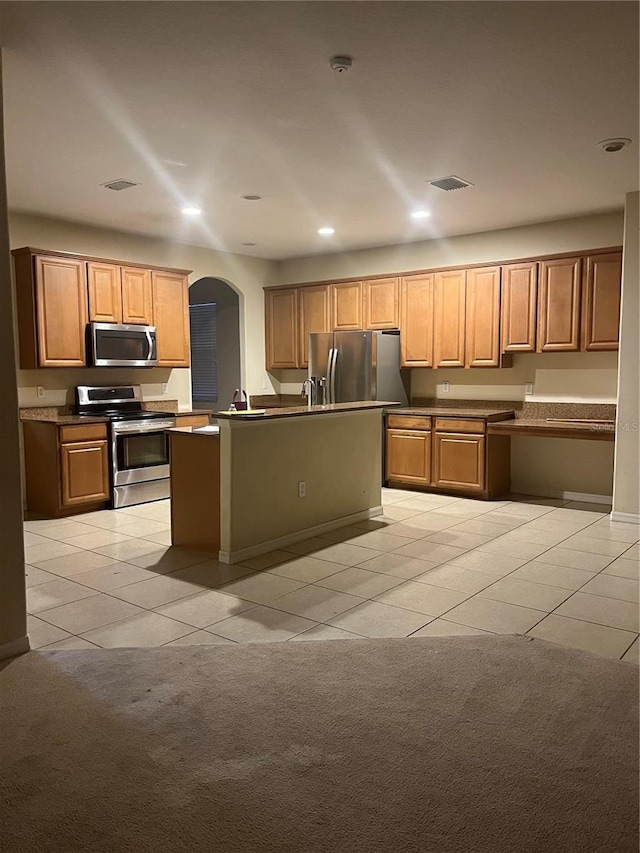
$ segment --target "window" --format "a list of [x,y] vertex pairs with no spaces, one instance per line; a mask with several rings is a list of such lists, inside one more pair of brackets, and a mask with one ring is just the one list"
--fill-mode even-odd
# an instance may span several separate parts
[[218,377],[216,351],[216,303],[211,303],[189,305],[191,340],[191,369],[192,397],[194,401],[217,402],[218,398]]

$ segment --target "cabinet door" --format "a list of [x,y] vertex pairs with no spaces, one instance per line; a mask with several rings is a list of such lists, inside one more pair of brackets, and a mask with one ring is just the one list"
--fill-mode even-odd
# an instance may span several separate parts
[[498,367],[500,360],[499,320],[500,314],[500,267],[495,266],[467,270],[466,289],[465,333],[465,367]]
[[428,485],[431,481],[431,431],[387,429],[386,436],[385,470],[387,480],[424,485]]
[[266,341],[266,369],[291,368],[297,368],[298,362],[297,305],[298,293],[296,288],[266,291],[265,331]]
[[188,367],[190,362],[189,306],[188,301],[188,284],[186,276],[174,273],[152,271],[153,320],[157,330],[157,365],[169,367]]
[[577,351],[579,347],[580,309],[580,280],[582,259],[573,257],[540,262],[538,321],[538,352],[555,351]]
[[590,256],[586,259],[586,270],[583,297],[583,328],[581,349],[591,351],[618,349],[620,313],[621,277],[622,255],[620,251],[606,254]]
[[299,332],[298,353],[299,359],[298,366],[305,369],[308,365],[308,359],[309,333],[330,332],[330,316],[329,289],[327,285],[303,287],[298,289]]
[[434,462],[434,485],[448,488],[461,489],[472,491],[483,491],[485,487],[485,437],[477,435],[449,433],[435,433]]
[[89,320],[95,322],[122,323],[122,293],[120,275],[120,267],[112,264],[89,262],[87,268],[89,304]]
[[86,503],[94,503],[109,500],[109,479],[107,441],[103,440],[94,441],[69,443],[60,445],[62,481],[62,506],[68,507]]
[[362,316],[362,281],[338,284],[330,286],[331,296],[332,326],[334,331],[363,329]]
[[80,367],[86,365],[85,331],[88,320],[86,266],[84,261],[54,257],[35,256],[36,308],[38,344],[38,367]]
[[122,322],[129,324],[154,325],[152,273],[148,270],[131,267],[122,267]]
[[465,290],[466,270],[440,272],[435,274],[434,283],[434,367],[463,367],[465,355]]
[[399,304],[400,282],[398,278],[387,278],[363,281],[364,328],[374,330],[397,329],[399,325]]
[[401,293],[401,365],[405,367],[433,367],[433,274],[407,276],[402,280]]
[[536,344],[537,288],[538,266],[536,262],[506,265],[502,266],[502,302],[501,352],[535,352]]

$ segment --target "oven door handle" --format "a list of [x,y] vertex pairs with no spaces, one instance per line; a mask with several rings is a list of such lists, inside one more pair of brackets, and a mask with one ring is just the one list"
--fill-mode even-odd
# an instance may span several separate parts
[[153,432],[160,432],[167,429],[175,427],[175,418],[171,419],[155,420],[143,425],[122,424],[112,423],[111,428],[113,433],[119,435],[135,435]]

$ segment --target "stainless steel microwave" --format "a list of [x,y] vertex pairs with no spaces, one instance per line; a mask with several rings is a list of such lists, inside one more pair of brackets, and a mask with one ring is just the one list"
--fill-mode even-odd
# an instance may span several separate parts
[[116,367],[152,367],[157,365],[156,336],[156,326],[149,326],[92,322],[90,326],[92,360],[93,366]]

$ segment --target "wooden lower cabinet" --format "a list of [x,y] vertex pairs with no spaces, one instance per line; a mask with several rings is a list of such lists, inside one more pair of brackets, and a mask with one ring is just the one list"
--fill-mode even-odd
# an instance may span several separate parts
[[70,507],[109,500],[109,480],[107,440],[98,440],[90,442],[76,442],[60,445],[62,507]]
[[109,459],[106,427],[104,423],[62,426],[56,423],[23,421],[27,510],[44,515],[57,516],[103,508],[110,499],[109,476]]
[[388,429],[386,433],[386,479],[408,484],[429,485],[431,481],[431,432],[422,430],[410,430]]
[[478,491],[485,491],[485,440],[484,436],[459,433],[436,433],[434,439],[434,485],[444,488],[451,488]]
[[210,418],[208,414],[188,414],[184,415],[176,415],[176,428],[190,427],[197,428],[210,425]]
[[484,418],[460,417],[432,417],[433,413],[427,415],[391,414],[387,415],[386,434],[385,477],[388,485],[402,487],[411,486],[423,490],[468,495],[486,499],[496,497],[510,491],[510,440],[508,436],[487,435],[487,422]]

